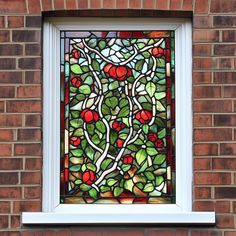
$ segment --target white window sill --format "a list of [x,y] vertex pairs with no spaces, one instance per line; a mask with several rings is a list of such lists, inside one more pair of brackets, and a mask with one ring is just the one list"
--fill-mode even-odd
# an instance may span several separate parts
[[146,214],[92,214],[65,213],[54,212],[50,213],[42,212],[23,212],[22,217],[22,223],[25,224],[138,224],[189,224],[193,225],[197,224],[206,225],[210,225],[215,224],[215,212],[192,212],[170,213]]

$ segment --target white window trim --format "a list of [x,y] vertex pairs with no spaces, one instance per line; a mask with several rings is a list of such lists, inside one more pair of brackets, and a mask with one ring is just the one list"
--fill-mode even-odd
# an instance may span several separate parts
[[[192,31],[190,19],[132,18],[84,18],[54,18],[46,19],[44,26],[44,35],[43,39],[44,45],[43,81],[44,97],[43,122],[43,212],[23,212],[22,219],[23,224],[92,224],[101,223],[105,224],[109,223],[114,224],[140,223],[181,224],[215,224],[215,212],[193,212],[192,209],[192,101],[191,93],[192,87]],[[147,30],[175,30],[176,60],[176,204],[84,204],[60,204],[59,199],[60,191],[59,187],[60,159],[60,119],[60,30]]]

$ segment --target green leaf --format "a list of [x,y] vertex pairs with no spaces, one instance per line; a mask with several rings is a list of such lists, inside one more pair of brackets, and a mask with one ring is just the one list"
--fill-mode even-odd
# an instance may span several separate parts
[[83,72],[81,68],[78,64],[75,64],[71,65],[71,71],[75,74],[83,74]]
[[148,171],[143,174],[147,177],[148,180],[154,180],[155,178],[155,176],[150,172]]
[[102,133],[105,133],[106,129],[106,128],[103,122],[101,121],[96,122],[96,125],[95,125],[98,130]]
[[137,163],[140,165],[146,160],[147,156],[147,154],[145,150],[142,149],[138,151],[135,156]]
[[71,150],[72,155],[77,157],[81,157],[83,153],[83,150],[79,149],[74,149],[76,150]]
[[134,143],[134,144],[140,145],[144,144],[143,140],[139,139],[137,139]]
[[126,106],[124,107],[120,110],[120,111],[118,115],[118,117],[126,117],[129,113],[129,108],[130,107]]
[[70,121],[70,125],[75,128],[78,128],[80,123],[79,120],[80,119],[74,119]]
[[138,169],[137,173],[141,173],[145,171],[148,167],[148,164],[146,160],[142,165],[140,169]]
[[91,160],[95,159],[94,158],[94,151],[89,145],[85,150],[86,156]]
[[144,186],[143,183],[137,183],[136,186],[141,190],[142,190]]
[[124,133],[123,133],[119,135],[119,138],[125,140],[127,138],[128,134]]
[[96,167],[94,164],[90,163],[86,164],[86,169],[87,169],[91,170],[95,172],[97,168]]
[[119,86],[119,85],[118,81],[113,81],[115,82],[110,83],[108,87],[110,89],[108,90],[113,90],[118,88]]
[[83,85],[79,87],[79,92],[83,94],[86,94],[87,95],[91,93],[91,90],[89,85]]
[[115,179],[108,179],[107,182],[108,186],[110,186],[110,187],[117,183],[119,181]]
[[97,39],[96,38],[92,38],[87,42],[89,43],[87,43],[90,47],[95,48],[97,44]]
[[80,179],[76,180],[75,183],[76,185],[80,185],[82,182],[82,180]]
[[92,136],[92,142],[97,145],[98,144],[100,143],[100,140],[97,134],[96,134]]
[[127,172],[131,167],[131,165],[129,164],[123,164],[121,167],[124,172]]
[[156,107],[158,111],[165,111],[166,109],[165,108],[160,101],[156,101]]
[[104,103],[102,106],[102,112],[105,116],[106,115],[110,114],[110,110]]
[[109,165],[111,164],[112,160],[110,159],[107,159],[103,160],[103,161],[101,165],[101,169],[103,170],[106,170]]
[[146,90],[150,97],[154,97],[153,96],[156,90],[156,85],[152,82],[148,82],[145,87]]
[[99,63],[95,60],[92,60],[92,66],[95,71],[99,71],[100,69]]
[[166,96],[166,93],[164,92],[157,92],[159,93],[155,93],[154,95],[157,100],[160,100]]
[[147,148],[146,150],[148,155],[153,156],[159,153],[157,151],[155,148]]
[[73,134],[75,136],[80,136],[78,137],[83,136],[84,132],[83,134],[83,129],[81,128],[79,128],[75,130]]
[[116,97],[111,97],[106,99],[105,98],[105,103],[107,106],[112,108],[113,110],[118,104],[118,98]]
[[127,148],[132,151],[135,151],[135,153],[138,149],[136,146],[131,144],[132,145],[128,145]]
[[153,163],[159,165],[160,165],[165,161],[166,157],[164,154],[158,154],[154,159]]
[[103,185],[100,187],[100,190],[102,193],[110,191],[110,187]]
[[157,176],[155,182],[156,182],[156,186],[159,186],[161,183],[162,185],[162,183],[164,180],[165,179],[161,176]]
[[88,66],[81,66],[82,71],[84,72],[88,72],[89,70]]
[[149,183],[145,185],[143,191],[144,192],[152,192],[154,189],[154,187],[152,183]]
[[152,196],[157,197],[162,195],[163,194],[159,191],[157,190],[152,191],[149,195],[150,196]]
[[81,190],[84,191],[88,191],[90,188],[91,190],[91,186],[86,184],[81,184],[80,187]]
[[165,128],[163,129],[162,130],[158,132],[158,137],[161,139],[165,137],[166,135],[166,129]]
[[123,188],[121,188],[117,186],[117,187],[114,188],[114,196],[117,197],[124,191]]
[[147,134],[149,129],[149,127],[146,123],[144,126],[143,124],[143,130],[145,134]]
[[138,60],[135,66],[135,68],[137,71],[141,71],[144,63],[144,60]]
[[114,144],[116,141],[118,136],[116,131],[111,130],[110,135],[110,140],[111,144]]
[[97,197],[97,193],[96,189],[93,188],[89,190],[89,194],[92,198],[96,199]]
[[87,124],[87,130],[89,134],[93,134],[94,132],[95,126],[92,124]]
[[98,45],[100,49],[101,50],[105,48],[106,46],[106,42],[103,40],[99,42]]
[[130,180],[126,180],[124,183],[124,188],[132,192],[133,190],[134,183],[133,183],[132,179],[128,179]]
[[81,165],[72,165],[74,166],[70,166],[69,170],[73,172],[76,172],[80,170],[81,169]]
[[128,100],[123,98],[123,99],[120,100],[119,105],[121,108],[127,105],[128,104]]

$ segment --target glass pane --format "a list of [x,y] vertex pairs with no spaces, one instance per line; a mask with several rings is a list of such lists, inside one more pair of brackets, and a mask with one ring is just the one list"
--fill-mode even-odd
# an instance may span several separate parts
[[99,32],[66,31],[61,33],[61,170],[60,203],[114,203],[149,204],[175,203],[175,96],[174,87],[175,81],[174,32],[170,31],[128,32],[123,31]]

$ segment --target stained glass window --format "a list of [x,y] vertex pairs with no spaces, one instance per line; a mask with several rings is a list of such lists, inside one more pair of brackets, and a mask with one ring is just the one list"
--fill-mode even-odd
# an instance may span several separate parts
[[77,31],[61,31],[61,126],[61,141],[60,202],[70,204],[113,203],[146,204],[175,203],[175,93],[174,89],[175,81],[175,50],[174,31],[150,31],[146,32],[128,31],[95,31],[91,32]]

